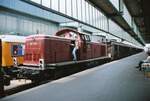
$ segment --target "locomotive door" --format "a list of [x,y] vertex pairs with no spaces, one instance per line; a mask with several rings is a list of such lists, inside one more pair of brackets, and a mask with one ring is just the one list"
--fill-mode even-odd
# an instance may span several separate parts
[[83,51],[86,52],[87,52],[87,47],[88,49],[90,42],[89,44],[90,40],[90,37],[87,35],[82,34],[81,37],[83,41]]
[[71,58],[70,56],[71,60],[73,60],[73,55],[72,54],[74,53],[72,53],[75,46],[75,40],[71,40],[70,50],[70,54]]
[[82,48],[81,56],[82,54],[82,59],[86,59],[91,58],[91,54],[92,54],[91,48],[90,37],[88,35],[82,34],[81,33],[80,37],[82,41],[82,45],[81,50]]

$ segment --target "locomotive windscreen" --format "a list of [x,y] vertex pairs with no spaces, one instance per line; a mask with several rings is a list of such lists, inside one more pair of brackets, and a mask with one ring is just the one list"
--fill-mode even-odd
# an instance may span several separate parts
[[11,51],[12,56],[20,56],[24,55],[23,45],[21,44],[17,45],[13,45],[12,44]]

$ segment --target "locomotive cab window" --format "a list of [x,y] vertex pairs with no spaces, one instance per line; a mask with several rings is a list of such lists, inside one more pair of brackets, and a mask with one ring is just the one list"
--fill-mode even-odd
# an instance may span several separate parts
[[81,36],[82,40],[86,42],[90,42],[91,41],[89,35],[82,34]]
[[85,35],[86,41],[90,42],[91,41],[89,35]]

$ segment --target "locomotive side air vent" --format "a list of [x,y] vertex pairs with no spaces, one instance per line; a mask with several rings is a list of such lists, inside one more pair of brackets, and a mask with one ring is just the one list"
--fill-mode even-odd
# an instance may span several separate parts
[[45,66],[44,59],[39,59],[39,67],[43,69],[44,69]]

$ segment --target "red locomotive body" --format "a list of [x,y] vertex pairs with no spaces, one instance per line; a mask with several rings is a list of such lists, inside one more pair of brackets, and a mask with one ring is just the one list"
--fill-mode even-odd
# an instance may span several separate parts
[[64,29],[56,33],[56,36],[40,35],[32,35],[26,38],[25,47],[25,52],[24,65],[39,66],[44,68],[45,70],[46,65],[49,64],[64,62],[72,61],[72,47],[71,45],[74,40],[74,39],[70,37],[73,35],[70,35],[71,33],[76,34],[79,40],[79,48],[77,54],[77,61],[84,60],[101,57],[103,56],[107,56],[106,51],[107,46],[105,45],[107,44],[90,42],[90,40],[88,36],[84,34],[77,32],[73,30],[68,29]]
[[60,62],[69,61],[71,60],[70,53],[70,46],[71,40],[59,37],[55,37],[43,35],[32,35],[34,36],[30,36],[26,39],[25,46],[25,54],[24,65],[34,65],[39,66],[40,64],[40,62],[44,62],[46,64],[55,63]]

